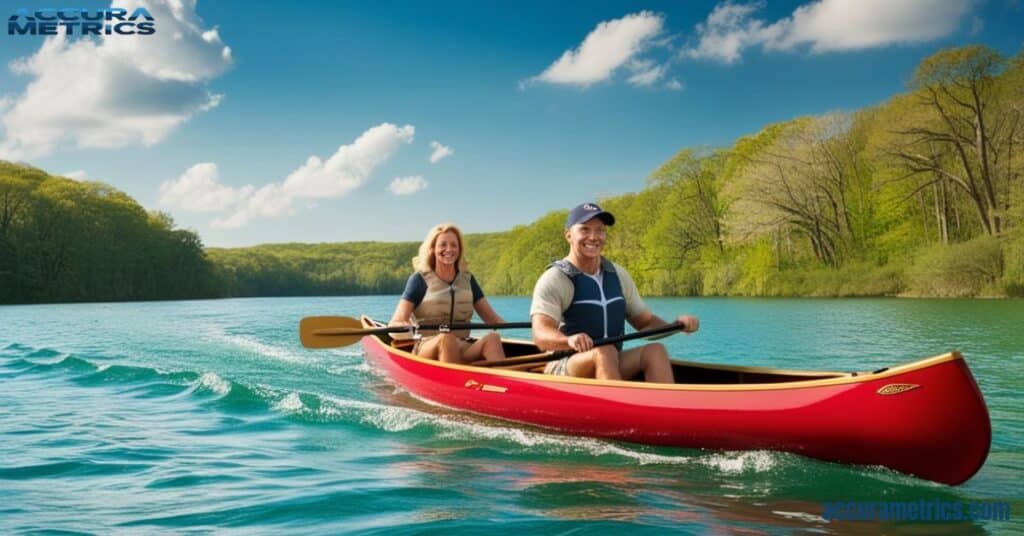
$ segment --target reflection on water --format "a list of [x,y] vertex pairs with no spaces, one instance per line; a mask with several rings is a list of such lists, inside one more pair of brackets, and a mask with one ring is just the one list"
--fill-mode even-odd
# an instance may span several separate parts
[[[774,493],[754,494],[748,484],[724,482],[697,471],[695,480],[684,470],[614,464],[589,463],[582,459],[553,456],[544,461],[526,451],[519,456],[496,457],[491,449],[482,447],[448,446],[405,446],[400,449],[404,456],[388,466],[387,474],[404,479],[404,486],[422,490],[425,495],[442,494],[459,497],[442,507],[432,507],[416,514],[415,519],[422,521],[473,519],[486,514],[472,503],[489,503],[486,515],[534,516],[554,521],[623,522],[672,529],[686,528],[714,533],[734,533],[738,527],[747,527],[752,533],[806,531],[829,534],[985,534],[984,526],[970,523],[917,523],[828,521],[822,517],[822,502],[786,496],[799,493],[792,489]],[[865,492],[842,496],[844,500],[915,500],[921,496],[919,487],[914,497],[905,496],[911,489],[875,487],[872,498]],[[943,500],[961,500],[939,488],[929,498]],[[734,494],[737,489],[747,490],[742,495]]]

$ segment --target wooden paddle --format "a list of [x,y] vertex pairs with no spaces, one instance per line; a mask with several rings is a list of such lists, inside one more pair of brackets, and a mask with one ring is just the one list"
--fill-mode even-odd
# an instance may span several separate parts
[[[496,361],[477,361],[469,364],[474,366],[487,367],[499,367],[556,360],[578,353],[575,349],[567,349],[539,354],[512,358]],[[612,344],[658,335],[667,335],[685,328],[684,323],[674,322],[659,327],[623,335],[595,340],[594,347]]]
[[[436,330],[446,325],[435,324],[414,326],[386,326],[374,328],[363,328],[361,321],[355,318],[340,316],[315,316],[302,318],[299,328],[301,344],[308,348],[333,348],[347,346],[357,342],[367,335],[410,332],[415,329]],[[531,324],[527,322],[490,324],[484,323],[458,323],[447,325],[449,329],[455,330],[474,329],[497,329],[530,328]]]

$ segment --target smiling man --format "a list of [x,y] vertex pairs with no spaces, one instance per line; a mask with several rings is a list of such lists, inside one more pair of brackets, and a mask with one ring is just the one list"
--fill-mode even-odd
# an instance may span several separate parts
[[[594,346],[594,340],[622,335],[626,320],[637,330],[659,327],[667,323],[648,309],[629,274],[620,266],[602,257],[608,227],[615,224],[614,216],[592,203],[584,203],[570,210],[565,227],[565,237],[571,249],[568,256],[551,264],[535,285],[530,311],[534,343],[544,351],[572,349],[578,353],[551,363],[544,370],[548,374],[614,380],[629,379],[642,371],[647,382],[675,383],[665,347],[658,342],[622,351],[622,344]],[[691,333],[699,329],[699,321],[695,316],[683,315],[676,320],[684,326],[683,332]]]

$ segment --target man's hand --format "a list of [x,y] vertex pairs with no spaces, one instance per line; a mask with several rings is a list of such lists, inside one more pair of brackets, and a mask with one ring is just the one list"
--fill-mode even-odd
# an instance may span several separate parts
[[567,337],[567,343],[569,347],[577,352],[583,352],[593,348],[593,341],[590,336],[585,333],[578,333]]
[[691,333],[696,332],[699,328],[699,320],[696,316],[686,315],[681,315],[675,320],[684,326],[682,331],[685,333]]

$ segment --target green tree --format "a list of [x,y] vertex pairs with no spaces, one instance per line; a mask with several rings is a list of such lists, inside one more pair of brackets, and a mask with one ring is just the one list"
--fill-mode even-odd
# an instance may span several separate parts
[[923,61],[916,70],[912,82],[916,103],[927,115],[924,119],[897,131],[902,137],[889,151],[907,170],[906,176],[918,179],[918,189],[934,187],[940,218],[940,236],[948,242],[949,189],[957,189],[969,199],[985,233],[998,236],[1003,230],[1003,213],[1008,209],[1011,184],[1020,179],[1013,166],[1013,157],[1021,151],[1020,135],[1022,111],[1015,99],[1019,89],[1012,77],[1002,77],[1008,62],[997,52],[982,45],[942,50]]

